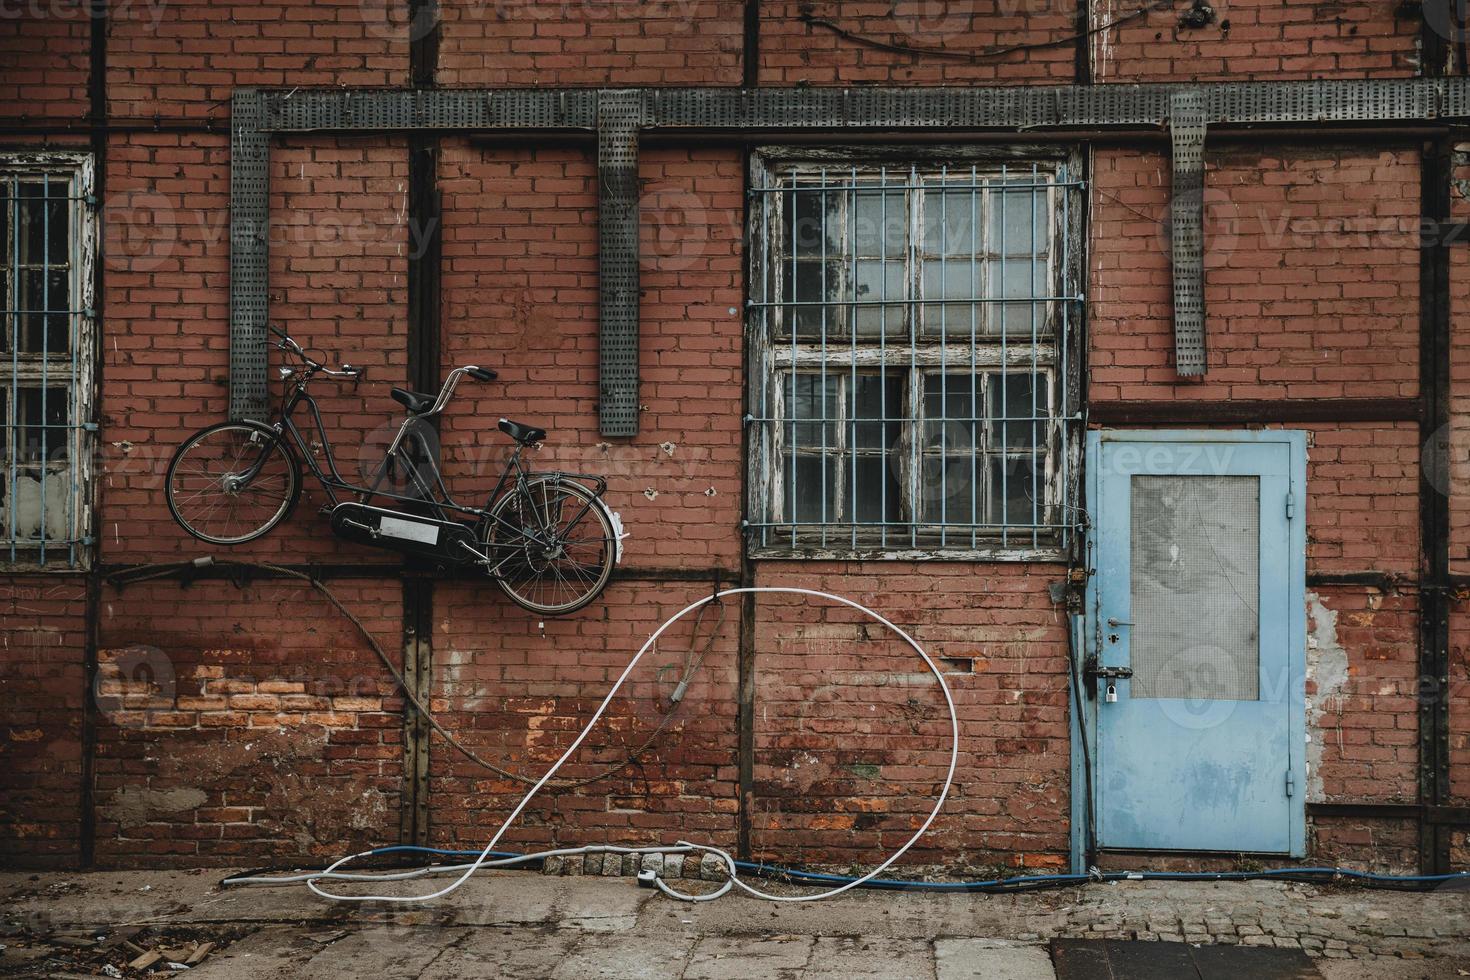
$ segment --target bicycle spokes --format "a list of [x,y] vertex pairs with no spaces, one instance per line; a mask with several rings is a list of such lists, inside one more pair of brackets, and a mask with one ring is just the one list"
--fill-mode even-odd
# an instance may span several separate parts
[[580,608],[602,591],[612,571],[616,538],[607,515],[589,491],[579,485],[547,479],[537,481],[504,497],[492,511],[492,558],[489,570],[512,599],[531,610],[554,615]]
[[204,430],[182,446],[169,467],[167,492],[170,509],[181,524],[194,536],[213,543],[232,544],[241,543],[262,535],[282,519],[294,501],[299,485],[299,473],[277,439],[267,432],[250,425],[229,423]]

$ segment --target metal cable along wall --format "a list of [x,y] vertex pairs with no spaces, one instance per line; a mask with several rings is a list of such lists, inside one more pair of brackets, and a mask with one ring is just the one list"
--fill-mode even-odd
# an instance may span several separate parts
[[1066,549],[1070,446],[1080,416],[1071,403],[1073,331],[1084,299],[1073,273],[1072,199],[1083,188],[1064,162],[976,162],[967,166],[782,164],[759,168],[751,194],[753,240],[760,243],[750,305],[753,315],[751,415],[761,511],[748,523],[757,547],[786,549]]

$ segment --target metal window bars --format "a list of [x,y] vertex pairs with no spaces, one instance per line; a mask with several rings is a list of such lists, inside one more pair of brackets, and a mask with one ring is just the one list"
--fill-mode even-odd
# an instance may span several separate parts
[[0,545],[11,564],[53,564],[64,554],[67,567],[77,567],[84,558],[81,431],[88,428],[83,410],[82,320],[91,315],[85,304],[91,287],[83,278],[84,205],[88,202],[82,171],[75,166],[34,166],[23,158],[0,160],[0,237],[5,267],[0,275],[0,304],[8,327],[0,337],[0,351],[9,363],[9,377],[0,394],[4,439],[0,443],[3,483],[0,487]]
[[1007,550],[1021,556],[1066,548],[1074,474],[1070,472],[1075,414],[1068,401],[1075,353],[1070,335],[1082,302],[1073,250],[1074,195],[1083,187],[1060,161],[1026,163],[886,164],[787,163],[756,167],[751,191],[752,277],[751,287],[753,474],[764,488],[747,523],[756,547],[778,553]]

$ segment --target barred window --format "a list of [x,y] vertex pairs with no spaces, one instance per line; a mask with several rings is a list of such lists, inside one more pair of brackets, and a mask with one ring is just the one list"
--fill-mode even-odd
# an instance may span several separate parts
[[1080,300],[1071,250],[1074,182],[1062,160],[856,163],[767,159],[754,166],[752,195],[751,408],[754,494],[749,522],[756,547],[774,553],[949,551],[968,553],[1009,551],[1022,558],[1062,548],[1069,472],[1068,419],[1069,334]]
[[91,166],[89,157],[68,153],[0,154],[0,258],[0,309],[4,309],[4,329],[0,331],[0,357],[4,364],[0,394],[3,466],[0,476],[0,561],[12,565],[79,566],[85,563],[87,458],[81,450],[83,427],[89,418],[91,269],[94,247],[90,206]]

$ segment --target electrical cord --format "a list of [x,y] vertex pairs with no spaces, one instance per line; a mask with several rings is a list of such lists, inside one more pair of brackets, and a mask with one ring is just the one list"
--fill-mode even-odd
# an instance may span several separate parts
[[[198,569],[213,567],[263,570],[306,582],[355,627],[410,704],[448,744],[472,762],[504,778],[527,785],[541,785],[537,780],[505,769],[483,758],[442,725],[429,707],[409,689],[406,679],[364,624],[318,578],[299,571],[270,563],[214,559],[212,555],[188,561],[135,566],[125,574],[116,574],[111,577],[115,584],[134,584],[170,576],[189,568]],[[702,615],[695,623],[685,672],[671,700],[671,706],[651,733],[619,763],[586,778],[556,781],[548,785],[552,790],[563,792],[593,784],[616,775],[635,763],[662,736],[679,707],[692,675],[712,646],[725,622],[726,612],[722,604],[715,603],[720,615],[701,648],[693,641],[703,623]]]
[[[1406,891],[1429,891],[1443,885],[1462,882],[1470,888],[1470,872],[1430,875],[1389,875],[1336,867],[1303,867],[1234,872],[1146,872],[1130,871],[1035,875],[975,881],[940,882],[874,878],[862,881],[861,888],[876,890],[1008,894],[1083,886],[1089,884],[1150,880],[1191,881],[1231,881],[1278,880],[1314,884],[1354,883],[1364,887]],[[700,849],[692,844],[635,848],[598,845],[529,853],[495,852],[481,867],[519,867],[555,856],[572,856],[591,853],[688,853]],[[822,885],[859,881],[855,876],[823,873],[739,860],[733,862],[738,870],[762,878],[800,885]],[[294,873],[297,869],[260,869],[231,875],[220,881],[221,886],[290,884],[328,876],[325,871]],[[401,853],[416,853],[450,857],[476,857],[480,852],[405,845],[391,845],[364,852],[362,856],[380,856]],[[421,875],[462,870],[467,864],[420,866]],[[338,880],[361,880],[357,874],[335,872],[329,876]]]
[[1173,10],[1176,0],[1156,0],[1137,10],[1092,27],[1088,30],[1053,39],[994,47],[979,51],[967,52],[941,47],[885,40],[850,30],[831,20],[804,12],[798,18],[809,26],[823,28],[844,39],[863,46],[892,53],[913,55],[969,62],[979,62],[1016,53],[1059,47],[1089,38],[1135,20],[1147,17],[1150,12]]
[[[340,902],[407,904],[431,901],[453,893],[481,869],[509,859],[491,859],[495,847],[531,801],[585,741],[640,660],[664,632],[689,613],[719,599],[742,594],[785,594],[818,598],[848,606],[887,626],[916,652],[934,676],[945,699],[950,721],[950,754],[946,776],[932,810],[906,842],[870,872],[813,895],[771,895],[741,881],[735,859],[720,848],[680,841],[673,847],[609,848],[609,853],[710,853],[722,858],[731,877],[720,889],[706,895],[689,895],[670,888],[656,872],[649,880],[665,894],[684,901],[710,901],[737,887],[755,897],[775,902],[810,902],[832,897],[871,881],[905,854],[922,836],[937,817],[951,789],[958,761],[959,731],[957,708],[939,667],[914,639],[882,615],[850,599],[817,590],[788,587],[743,587],[718,592],[690,604],[663,623],[639,648],[574,741],[511,811],[472,863],[442,867],[432,866],[405,872],[357,873],[345,879],[341,868],[353,861],[374,856],[373,850],[344,856],[321,871],[294,877],[320,897]],[[436,873],[460,873],[450,884],[422,895],[350,895],[319,888],[319,881],[341,880],[382,882],[408,880]]]

